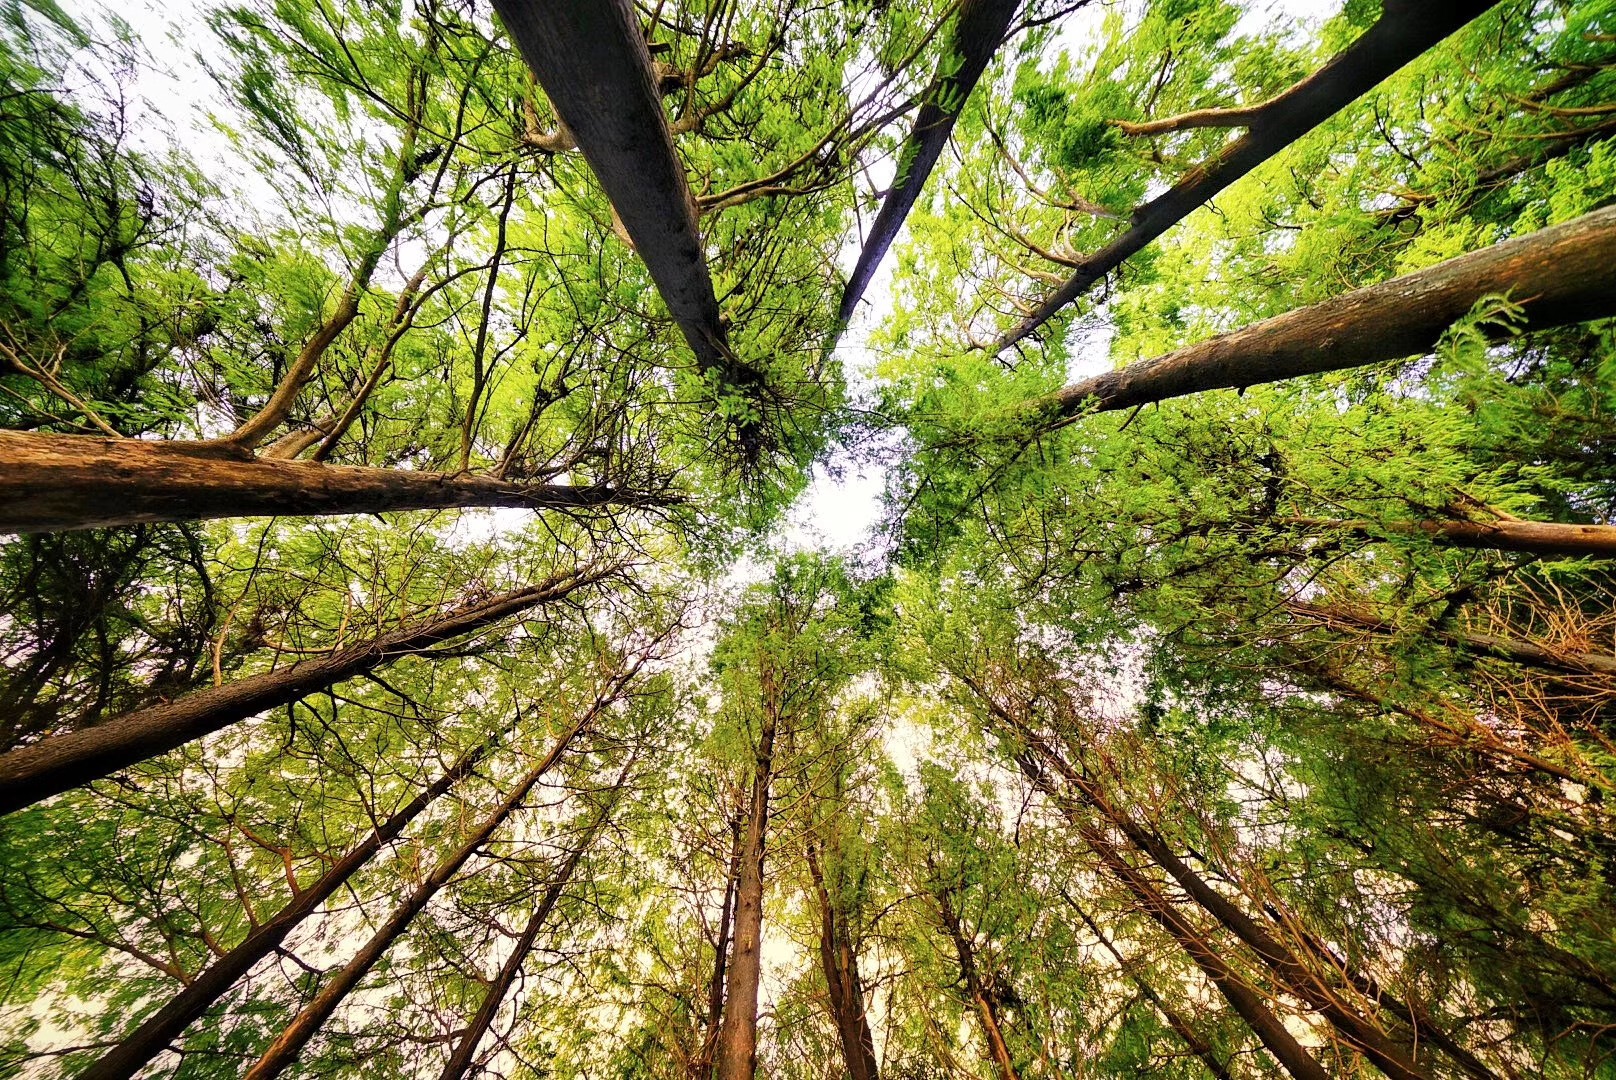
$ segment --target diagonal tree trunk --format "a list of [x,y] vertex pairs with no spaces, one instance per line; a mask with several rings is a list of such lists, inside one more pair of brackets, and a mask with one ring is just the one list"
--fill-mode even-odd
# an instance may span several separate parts
[[163,1007],[81,1073],[78,1080],[127,1080],[141,1071],[260,961],[278,949],[290,931],[321,906],[381,849],[398,838],[409,823],[477,765],[492,747],[491,740],[461,758],[449,770],[376,829],[234,948],[216,960]]
[[892,187],[885,196],[844,291],[838,310],[837,333],[846,327],[885,253],[891,246],[949,140],[957,116],[1006,35],[1010,23],[1020,5],[1020,0],[961,0],[952,33],[945,43],[936,77],[926,91],[913,126],[899,152],[897,173]]
[[851,1080],[879,1080],[879,1070],[864,1002],[864,990],[858,967],[857,954],[845,917],[827,886],[818,852],[818,841],[810,839],[805,853],[820,910],[819,950],[822,971],[827,984],[831,1015],[836,1026],[845,1064]]
[[947,890],[942,890],[936,895],[941,921],[954,946],[963,981],[980,1020],[984,1037],[1002,1080],[1020,1080],[1004,1037],[1002,1023],[996,1006],[981,977],[971,941],[964,931],[958,915],[954,910]]
[[185,695],[174,701],[131,712],[86,729],[53,737],[0,755],[0,814],[8,813],[168,751],[240,721],[385,664],[398,656],[421,652],[441,642],[464,635],[535,606],[562,599],[619,571],[620,564],[593,564],[433,619],[414,623],[358,645],[272,671]]
[[598,485],[578,486],[509,482],[478,475],[327,465],[309,462],[259,458],[226,444],[0,432],[0,534],[67,530],[135,524],[270,515],[314,516],[462,507],[498,507],[576,509],[667,504],[666,497]]
[[763,915],[764,869],[769,802],[778,719],[774,709],[765,705],[756,753],[745,837],[736,889],[733,942],[723,1013],[715,1050],[715,1080],[753,1080],[756,1068],[757,1019],[761,970],[761,938]]
[[582,838],[569,852],[544,892],[505,963],[487,988],[477,1012],[465,1031],[461,1035],[449,1060],[440,1074],[440,1080],[458,1080],[471,1070],[478,1045],[490,1027],[500,1007],[533,948],[539,933],[568,884],[579,862],[607,821],[616,797],[620,792],[636,759],[631,756],[606,796],[608,801],[600,810]]
[[702,1029],[702,1042],[689,1068],[690,1080],[710,1080],[723,1013],[727,963],[729,956],[738,887],[744,853],[741,808],[737,807],[730,824],[732,836],[731,851],[718,930],[714,942],[715,957],[713,970],[708,989],[707,1009]]
[[1610,207],[1394,279],[1278,316],[1166,355],[1138,362],[1067,386],[1030,404],[1030,409],[1058,424],[1090,411],[1119,410],[1213,389],[1232,389],[1407,357],[1430,351],[1448,328],[1488,295],[1511,294],[1521,306],[1528,328],[1543,328],[1616,315],[1616,276],[1608,272],[1616,262],[1616,207]]
[[1498,0],[1386,0],[1382,17],[1353,44],[1312,75],[1258,108],[1231,120],[1249,130],[1210,160],[1190,171],[1172,187],[1133,212],[1131,227],[1085,260],[1080,268],[1030,315],[995,343],[995,352],[1008,348],[1032,333],[1113,270],[1190,213],[1495,4]]
[[506,819],[524,803],[528,795],[574,741],[624,689],[637,671],[637,664],[615,677],[610,685],[556,742],[547,755],[521,778],[487,818],[455,849],[442,859],[427,876],[394,910],[359,951],[332,977],[245,1074],[244,1080],[269,1080],[291,1065],[311,1038],[432,899],[489,840]]
[[730,383],[746,382],[728,347],[699,232],[696,208],[666,120],[649,51],[630,0],[576,0],[570,3],[523,3],[516,0],[495,0],[496,11],[565,125],[573,134],[694,354],[702,372],[717,371]]
[[1060,887],[1061,895],[1129,978],[1191,1051],[1199,1058],[1216,1080],[1233,1080],[1222,1057],[1210,1043],[1195,1030],[1185,1017],[1164,1001],[1154,989],[1139,973],[1135,965],[1127,960],[1091,916],[1070,895],[1064,887]]

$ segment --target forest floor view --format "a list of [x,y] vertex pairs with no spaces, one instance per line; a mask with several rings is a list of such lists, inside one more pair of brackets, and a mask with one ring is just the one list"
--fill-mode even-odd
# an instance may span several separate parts
[[0,1078],[536,1077],[589,1080],[1616,1079],[1616,124],[1616,0],[138,0],[0,0]]

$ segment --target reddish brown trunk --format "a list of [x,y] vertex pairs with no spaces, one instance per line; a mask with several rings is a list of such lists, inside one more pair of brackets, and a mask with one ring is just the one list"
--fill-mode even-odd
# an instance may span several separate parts
[[313,516],[464,507],[501,507],[578,510],[613,506],[658,505],[667,498],[607,487],[516,483],[480,476],[318,464],[313,462],[258,458],[226,444],[0,432],[0,534],[67,530],[135,524],[274,515]]
[[831,1014],[836,1027],[845,1065],[852,1080],[879,1080],[879,1070],[864,1004],[864,990],[857,963],[857,953],[844,916],[826,885],[815,842],[810,840],[806,855],[820,910],[819,952],[822,972],[826,980]]
[[846,327],[878,266],[921,193],[928,178],[949,139],[955,120],[1004,37],[1021,0],[962,0],[951,33],[944,44],[939,72],[926,92],[914,124],[899,153],[897,177],[884,198],[845,289],[838,310],[838,328]]
[[1421,2],[1388,0],[1381,19],[1327,65],[1247,117],[1251,129],[1204,164],[1190,171],[1174,186],[1133,212],[1131,227],[1105,247],[1084,259],[1081,267],[1032,314],[997,342],[995,351],[1003,351],[1030,334],[1134,254],[1235,181],[1244,176],[1493,5],[1497,0],[1444,0]]
[[737,811],[731,822],[732,839],[730,859],[719,923],[714,941],[715,959],[708,990],[707,1012],[704,1021],[700,1047],[689,1067],[690,1080],[710,1080],[723,1011],[727,967],[738,886],[744,852],[741,810]]
[[128,713],[90,728],[50,738],[0,755],[0,814],[13,811],[160,754],[235,723],[410,654],[469,633],[537,605],[560,599],[617,571],[616,564],[586,567],[425,622],[414,623],[369,641],[277,670],[185,695],[175,701]]
[[720,1031],[716,1046],[715,1071],[716,1080],[752,1080],[756,1067],[757,1017],[761,971],[761,940],[766,830],[777,720],[773,710],[766,707],[756,755],[745,839],[736,890],[733,946]]
[[[477,1012],[459,1039],[449,1060],[440,1074],[440,1080],[458,1080],[471,1070],[477,1047],[492,1024],[499,1009],[535,944],[538,935],[567,886],[579,862],[607,820],[611,807],[609,802],[601,810],[583,838],[570,850],[553,879],[546,888],[505,963],[487,989]],[[606,798],[613,799],[620,792],[634,761],[630,758]]]
[[1087,412],[1123,409],[1213,389],[1232,389],[1407,357],[1429,351],[1448,328],[1485,296],[1507,292],[1520,302],[1528,327],[1547,327],[1616,315],[1616,276],[1608,272],[1616,262],[1616,206],[1440,263],[1432,267],[1275,317],[1157,358],[1138,362],[1065,387],[1030,406],[1056,423]]
[[79,1075],[81,1080],[128,1080],[143,1069],[262,959],[278,948],[290,931],[322,905],[385,845],[397,839],[409,823],[457,781],[467,775],[488,750],[487,743],[461,759],[406,806],[391,816],[314,882],[236,946],[213,963],[164,1006]]
[[269,1080],[291,1065],[308,1041],[446,883],[471,859],[524,800],[570,745],[621,692],[635,672],[631,670],[615,679],[611,687],[562,735],[543,760],[523,776],[489,816],[480,823],[467,839],[436,865],[429,875],[398,905],[366,944],[332,977],[309,1004],[292,1021],[246,1073],[245,1080]]
[[1299,518],[1280,522],[1310,528],[1373,536],[1379,534],[1423,536],[1438,544],[1469,549],[1514,551],[1553,557],[1558,556],[1616,558],[1616,526],[1604,525],[1508,520],[1485,522],[1462,521],[1370,522]]
[[973,946],[953,908],[949,894],[945,889],[937,894],[940,918],[954,946],[963,981],[968,995],[980,1019],[984,1037],[1002,1080],[1020,1080],[1004,1038],[1002,1025],[994,1002],[982,978],[976,960]]

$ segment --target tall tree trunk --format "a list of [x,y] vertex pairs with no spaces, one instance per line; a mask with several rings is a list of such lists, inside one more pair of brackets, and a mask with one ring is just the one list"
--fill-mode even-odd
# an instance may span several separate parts
[[455,783],[469,773],[490,749],[491,743],[486,743],[465,755],[432,784],[370,834],[234,948],[213,963],[164,1006],[79,1075],[80,1080],[126,1080],[136,1075],[261,960],[278,948],[291,930],[322,905],[384,846],[399,838],[408,824]]
[[1282,520],[1279,524],[1366,536],[1384,534],[1422,536],[1440,545],[1470,549],[1515,551],[1551,557],[1558,556],[1616,558],[1616,526],[1606,525],[1527,521],[1511,519],[1488,522],[1454,521],[1376,522],[1298,518]]
[[755,761],[747,825],[736,890],[733,945],[721,1025],[715,1053],[715,1080],[752,1080],[756,1068],[757,1020],[761,971],[761,938],[763,914],[764,868],[769,797],[778,717],[774,709],[765,705]]
[[1128,961],[1092,917],[1061,887],[1061,895],[1129,978],[1163,1018],[1174,1032],[1207,1068],[1217,1080],[1233,1080],[1222,1057],[1208,1041],[1199,1034],[1179,1012],[1163,1000],[1150,984],[1140,975],[1135,964]]
[[1032,314],[996,342],[995,351],[1005,350],[1033,332],[1121,264],[1225,188],[1261,165],[1414,59],[1493,6],[1498,0],[1386,0],[1382,17],[1328,64],[1284,93],[1233,122],[1249,130],[1207,162],[1191,170],[1172,187],[1133,212],[1131,227],[1098,251],[1084,259],[1081,267]]
[[980,1020],[984,1037],[1002,1080],[1020,1080],[1003,1034],[1003,1029],[996,1005],[983,980],[975,959],[974,948],[953,908],[948,892],[944,890],[936,895],[941,920],[954,946],[963,981]]
[[1616,315],[1616,212],[1611,206],[1557,226],[1512,239],[1391,280],[1302,308],[1170,353],[1078,382],[1030,403],[1029,408],[1054,423],[1064,422],[1088,411],[1118,410],[1213,389],[1232,389],[1407,357],[1429,351],[1449,327],[1485,296],[1507,292],[1519,300],[1529,328],[1541,328]]
[[864,1004],[864,990],[857,963],[857,953],[844,916],[826,884],[815,840],[810,839],[805,853],[820,909],[819,951],[822,971],[827,984],[830,1009],[837,1030],[845,1064],[852,1080],[879,1080],[879,1070]]
[[1084,818],[1067,795],[1049,780],[1048,770],[1041,761],[1042,753],[1029,748],[1016,756],[1023,773],[1059,809],[1082,841],[1096,854],[1109,872],[1134,895],[1142,911],[1168,934],[1215,987],[1273,1057],[1294,1080],[1329,1080],[1330,1074],[1292,1035],[1283,1020],[1271,1010],[1263,994],[1243,978],[1142,872],[1132,865],[1105,834]]
[[0,534],[70,530],[123,525],[271,515],[318,516],[445,508],[486,507],[580,510],[603,507],[661,505],[667,497],[599,485],[579,486],[510,482],[484,476],[348,466],[255,457],[226,443],[142,440],[0,431]]
[[1020,0],[961,0],[952,30],[943,47],[938,72],[925,93],[913,126],[899,152],[896,176],[880,207],[843,294],[838,310],[837,333],[846,327],[885,253],[891,246],[948,142],[955,120],[1007,32],[1010,22],[1020,6]]
[[647,43],[630,0],[576,0],[570,3],[521,3],[516,0],[495,0],[495,9],[564,124],[574,136],[704,372],[716,369],[731,384],[751,381],[730,352],[700,238],[696,208],[666,120]]
[[402,655],[421,652],[440,642],[470,633],[537,605],[559,600],[618,571],[619,564],[591,564],[532,586],[462,608],[439,618],[411,624],[369,641],[279,669],[189,694],[171,702],[127,713],[90,728],[57,736],[0,755],[0,814],[13,811],[173,749],[232,724],[380,666]]
[[707,1010],[702,1030],[702,1042],[689,1068],[690,1080],[710,1080],[723,1013],[727,963],[729,956],[737,893],[743,860],[743,808],[738,806],[731,821],[732,842],[724,896],[717,933],[714,941],[715,959],[708,990]]
[[529,793],[555,764],[577,736],[589,727],[608,704],[617,699],[638,668],[632,668],[616,677],[610,686],[556,742],[547,755],[523,776],[489,816],[483,820],[461,844],[440,861],[429,874],[391,913],[369,941],[324,985],[316,996],[291,1022],[246,1073],[244,1080],[269,1080],[291,1065],[309,1040],[432,899],[487,842],[508,817],[522,805]]
[[465,1031],[461,1035],[449,1060],[440,1074],[440,1080],[458,1080],[471,1070],[476,1051],[535,944],[538,935],[570,881],[579,862],[607,821],[616,797],[621,790],[635,759],[631,756],[606,796],[607,802],[601,808],[582,839],[571,849],[546,888],[511,952],[495,978],[488,986],[477,1012]]

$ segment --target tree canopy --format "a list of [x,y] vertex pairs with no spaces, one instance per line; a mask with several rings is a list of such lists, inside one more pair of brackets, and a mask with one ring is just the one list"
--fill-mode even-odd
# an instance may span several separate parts
[[1614,0],[771,0],[174,0],[138,12],[91,0],[0,0],[0,1075],[38,1078],[525,1077],[637,1080],[1563,1079],[1616,1076],[1616,90]]

